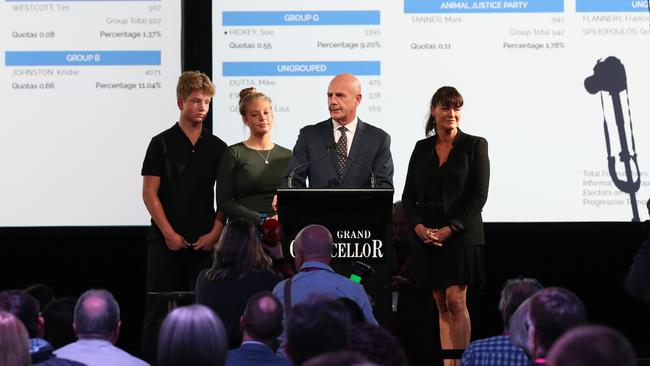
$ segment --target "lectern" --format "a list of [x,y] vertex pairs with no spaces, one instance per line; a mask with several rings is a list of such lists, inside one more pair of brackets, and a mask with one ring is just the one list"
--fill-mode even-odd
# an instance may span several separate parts
[[293,260],[292,242],[298,232],[304,227],[310,224],[319,224],[329,228],[334,240],[332,267],[339,274],[348,277],[352,274],[354,264],[358,261],[371,267],[375,272],[362,277],[361,282],[371,299],[375,316],[381,324],[385,324],[390,320],[391,302],[391,282],[393,254],[391,229],[393,190],[372,188],[356,189],[298,189],[282,188],[277,191],[278,212],[281,226],[281,237],[285,258]]

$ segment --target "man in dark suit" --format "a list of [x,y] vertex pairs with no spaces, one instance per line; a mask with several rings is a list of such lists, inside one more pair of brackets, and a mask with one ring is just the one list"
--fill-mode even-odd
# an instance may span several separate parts
[[271,292],[260,292],[250,298],[246,306],[244,313],[240,319],[240,326],[243,337],[243,341],[240,348],[229,351],[226,361],[226,366],[245,366],[250,365],[287,366],[292,365],[288,359],[276,355],[271,348],[273,341],[281,334],[283,327],[282,323],[283,313],[283,307],[277,298]]
[[305,188],[308,180],[310,188],[358,188],[371,187],[371,175],[375,176],[376,188],[392,188],[393,165],[390,149],[390,136],[382,130],[358,119],[356,110],[362,99],[360,81],[352,74],[339,74],[330,82],[327,93],[329,110],[331,118],[322,122],[302,128],[297,141],[283,181],[283,187]]

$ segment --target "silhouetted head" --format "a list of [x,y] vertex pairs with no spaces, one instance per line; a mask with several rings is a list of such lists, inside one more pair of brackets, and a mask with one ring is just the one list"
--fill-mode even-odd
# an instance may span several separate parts
[[534,294],[543,289],[543,287],[535,278],[516,278],[507,280],[501,292],[501,296],[499,304],[499,308],[504,322],[504,328],[508,331],[511,317],[521,304],[521,303]]
[[219,317],[210,309],[203,305],[197,304],[178,308],[167,315],[160,329],[158,345],[158,366],[224,366],[228,349],[228,341],[225,329]]
[[30,338],[42,338],[44,331],[44,319],[39,315],[40,310],[38,302],[35,298],[23,291],[19,290],[8,290],[6,291],[0,292],[0,310],[8,312],[12,314],[20,320],[24,325]]
[[547,362],[549,366],[634,366],[637,364],[635,354],[633,349],[629,342],[617,331],[608,327],[597,325],[587,325],[583,326],[579,326],[568,331],[557,340],[553,345],[547,356]]
[[408,366],[408,361],[398,339],[390,332],[382,327],[365,323],[367,324],[354,324],[352,328],[350,350],[358,352],[370,361],[387,366]]
[[73,326],[78,338],[83,339],[104,339],[116,344],[119,337],[120,323],[120,309],[118,303],[109,291],[101,289],[93,289],[85,292],[81,295],[75,307],[74,314],[74,321]]
[[21,320],[11,313],[0,310],[0,365],[7,366],[28,366],[32,364],[29,348],[28,334]]
[[54,291],[50,286],[45,284],[40,283],[38,284],[32,285],[28,287],[24,290],[25,292],[33,297],[38,301],[40,309],[45,309],[48,304],[54,299]]
[[298,366],[310,358],[324,353],[348,349],[350,342],[350,320],[346,311],[342,304],[334,299],[322,296],[313,295],[306,301],[293,306],[287,323],[287,352],[294,364]]
[[[558,287],[551,287],[538,292],[523,303],[513,316],[511,321],[513,340],[524,348],[530,358],[544,357],[554,342],[568,330],[576,326],[586,323],[587,318],[583,303],[575,294],[566,289]],[[515,334],[520,332],[524,328],[526,332],[525,339]],[[519,319],[519,325],[515,325],[515,318]],[[523,307],[525,314],[518,314]]]
[[300,231],[295,238],[294,245],[295,263],[298,270],[302,264],[307,261],[316,261],[327,264],[331,261],[331,257],[333,245],[333,239],[331,234],[328,229],[323,226],[315,224],[307,226]]
[[77,300],[75,297],[63,297],[52,301],[43,311],[43,315],[46,325],[44,338],[56,349],[60,348],[75,341],[76,339],[72,325],[74,320],[74,310]]
[[248,301],[243,315],[240,320],[240,327],[245,340],[252,340],[262,342],[270,345],[282,332],[283,328],[283,306],[272,292],[261,292],[252,296]]
[[209,279],[216,280],[238,278],[242,277],[249,271],[254,268],[269,268],[272,262],[270,258],[266,255],[260,242],[258,231],[254,224],[248,220],[241,218],[230,220],[223,230],[214,250],[214,261],[213,266],[206,274]]
[[334,365],[339,366],[375,366],[384,365],[383,363],[379,364],[372,363],[358,353],[348,350],[344,350],[342,351],[328,352],[312,358],[303,364],[303,366],[330,366]]

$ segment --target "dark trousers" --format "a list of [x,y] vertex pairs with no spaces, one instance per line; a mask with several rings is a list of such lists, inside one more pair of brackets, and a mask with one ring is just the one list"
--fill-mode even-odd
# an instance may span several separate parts
[[[152,228],[147,236],[147,292],[194,291],[197,277],[202,270],[211,267],[213,259],[211,252],[201,251],[195,251],[191,249],[185,249],[178,251],[170,251],[166,246],[164,238],[156,228]],[[167,302],[163,297],[147,295],[146,307],[142,335],[142,357],[154,365],[156,360],[158,333],[163,320],[167,313]]]
[[393,313],[392,331],[400,341],[411,366],[418,366],[422,365],[431,366],[443,366],[440,342],[438,316],[430,290],[418,289],[409,284],[400,286],[397,312]]

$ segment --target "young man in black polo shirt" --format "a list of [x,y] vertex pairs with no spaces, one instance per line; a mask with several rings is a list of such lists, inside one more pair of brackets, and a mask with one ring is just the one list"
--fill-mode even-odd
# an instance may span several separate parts
[[[197,276],[200,271],[211,266],[212,260],[211,251],[221,232],[224,222],[223,214],[214,210],[214,189],[218,162],[227,145],[220,139],[203,128],[203,122],[208,112],[211,99],[215,92],[214,86],[206,74],[190,70],[180,76],[177,87],[177,102],[180,112],[179,122],[153,138],[148,147],[142,169],[144,203],[152,218],[152,224],[147,236],[148,251],[147,266],[147,292],[193,291]],[[159,326],[167,311],[166,300],[148,295],[143,330],[143,356],[154,361]]]

